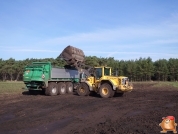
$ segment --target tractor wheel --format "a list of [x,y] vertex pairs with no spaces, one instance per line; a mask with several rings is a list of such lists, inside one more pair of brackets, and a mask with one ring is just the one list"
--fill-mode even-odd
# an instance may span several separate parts
[[66,94],[66,84],[62,82],[59,82],[58,85],[58,90],[60,95],[62,95]]
[[90,93],[88,85],[86,83],[82,83],[77,87],[77,91],[78,95],[83,96],[88,96]]
[[108,98],[113,97],[115,92],[113,91],[111,86],[108,84],[106,83],[101,85],[99,90],[100,96],[104,98]]
[[51,96],[57,95],[58,93],[58,87],[56,83],[55,82],[51,82],[48,84],[48,88],[45,90],[45,94]]
[[71,82],[67,82],[66,85],[66,92],[70,94],[74,93],[73,92],[73,83]]

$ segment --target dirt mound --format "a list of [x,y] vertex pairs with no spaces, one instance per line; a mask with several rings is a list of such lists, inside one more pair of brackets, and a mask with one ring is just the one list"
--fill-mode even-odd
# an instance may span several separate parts
[[153,85],[145,85],[137,84],[139,85],[134,85],[135,89],[133,92],[127,93],[122,97],[116,96],[112,98],[105,99],[97,95],[85,97],[79,96],[75,94],[71,95],[50,96],[46,96],[41,94],[35,95],[30,95],[27,93],[20,95],[12,95],[0,96],[1,105],[0,106],[0,133],[6,134],[7,133],[19,133],[38,134],[42,133],[47,134],[47,133],[56,134],[60,133],[67,134],[92,134],[90,133],[99,134],[143,134],[158,133],[162,130],[159,124],[162,120],[162,116],[163,117],[170,115],[174,116],[176,120],[176,123],[178,123],[178,89],[171,87],[160,88]]

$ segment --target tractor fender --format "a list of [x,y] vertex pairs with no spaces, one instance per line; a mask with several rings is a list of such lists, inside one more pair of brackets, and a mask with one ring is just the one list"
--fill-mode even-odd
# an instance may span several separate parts
[[90,91],[93,91],[93,89],[91,85],[90,86],[89,82],[85,81],[85,82],[88,86]]
[[108,83],[112,86],[113,90],[116,90],[117,86],[115,85],[114,84],[111,80],[103,80],[99,83],[98,88],[100,88],[102,82],[103,83]]

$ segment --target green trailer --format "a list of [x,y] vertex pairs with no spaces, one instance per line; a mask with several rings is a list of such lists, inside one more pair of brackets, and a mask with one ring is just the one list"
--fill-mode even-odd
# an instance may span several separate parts
[[49,62],[33,62],[32,64],[25,67],[23,75],[23,80],[26,86],[26,89],[31,93],[36,90],[41,90],[45,92],[45,94],[50,96],[55,95],[70,93],[73,93],[73,90],[76,85],[80,82],[80,73],[77,69],[73,68],[59,67],[52,67],[51,63]]

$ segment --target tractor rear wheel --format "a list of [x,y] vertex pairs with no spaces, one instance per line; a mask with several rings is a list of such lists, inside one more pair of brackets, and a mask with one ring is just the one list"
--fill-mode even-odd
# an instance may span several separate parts
[[82,83],[77,87],[77,91],[78,95],[83,96],[88,96],[90,93],[88,85],[86,83]]
[[67,82],[66,85],[66,89],[67,91],[66,92],[70,94],[74,93],[73,92],[73,83],[71,82]]
[[58,85],[58,90],[60,95],[62,95],[66,94],[66,84],[62,82],[59,82]]
[[48,84],[48,88],[45,90],[45,94],[51,96],[57,95],[58,93],[58,87],[56,83],[55,82],[51,82]]
[[115,92],[113,90],[111,86],[107,83],[103,84],[100,86],[99,92],[101,97],[105,98],[109,98],[113,97]]

